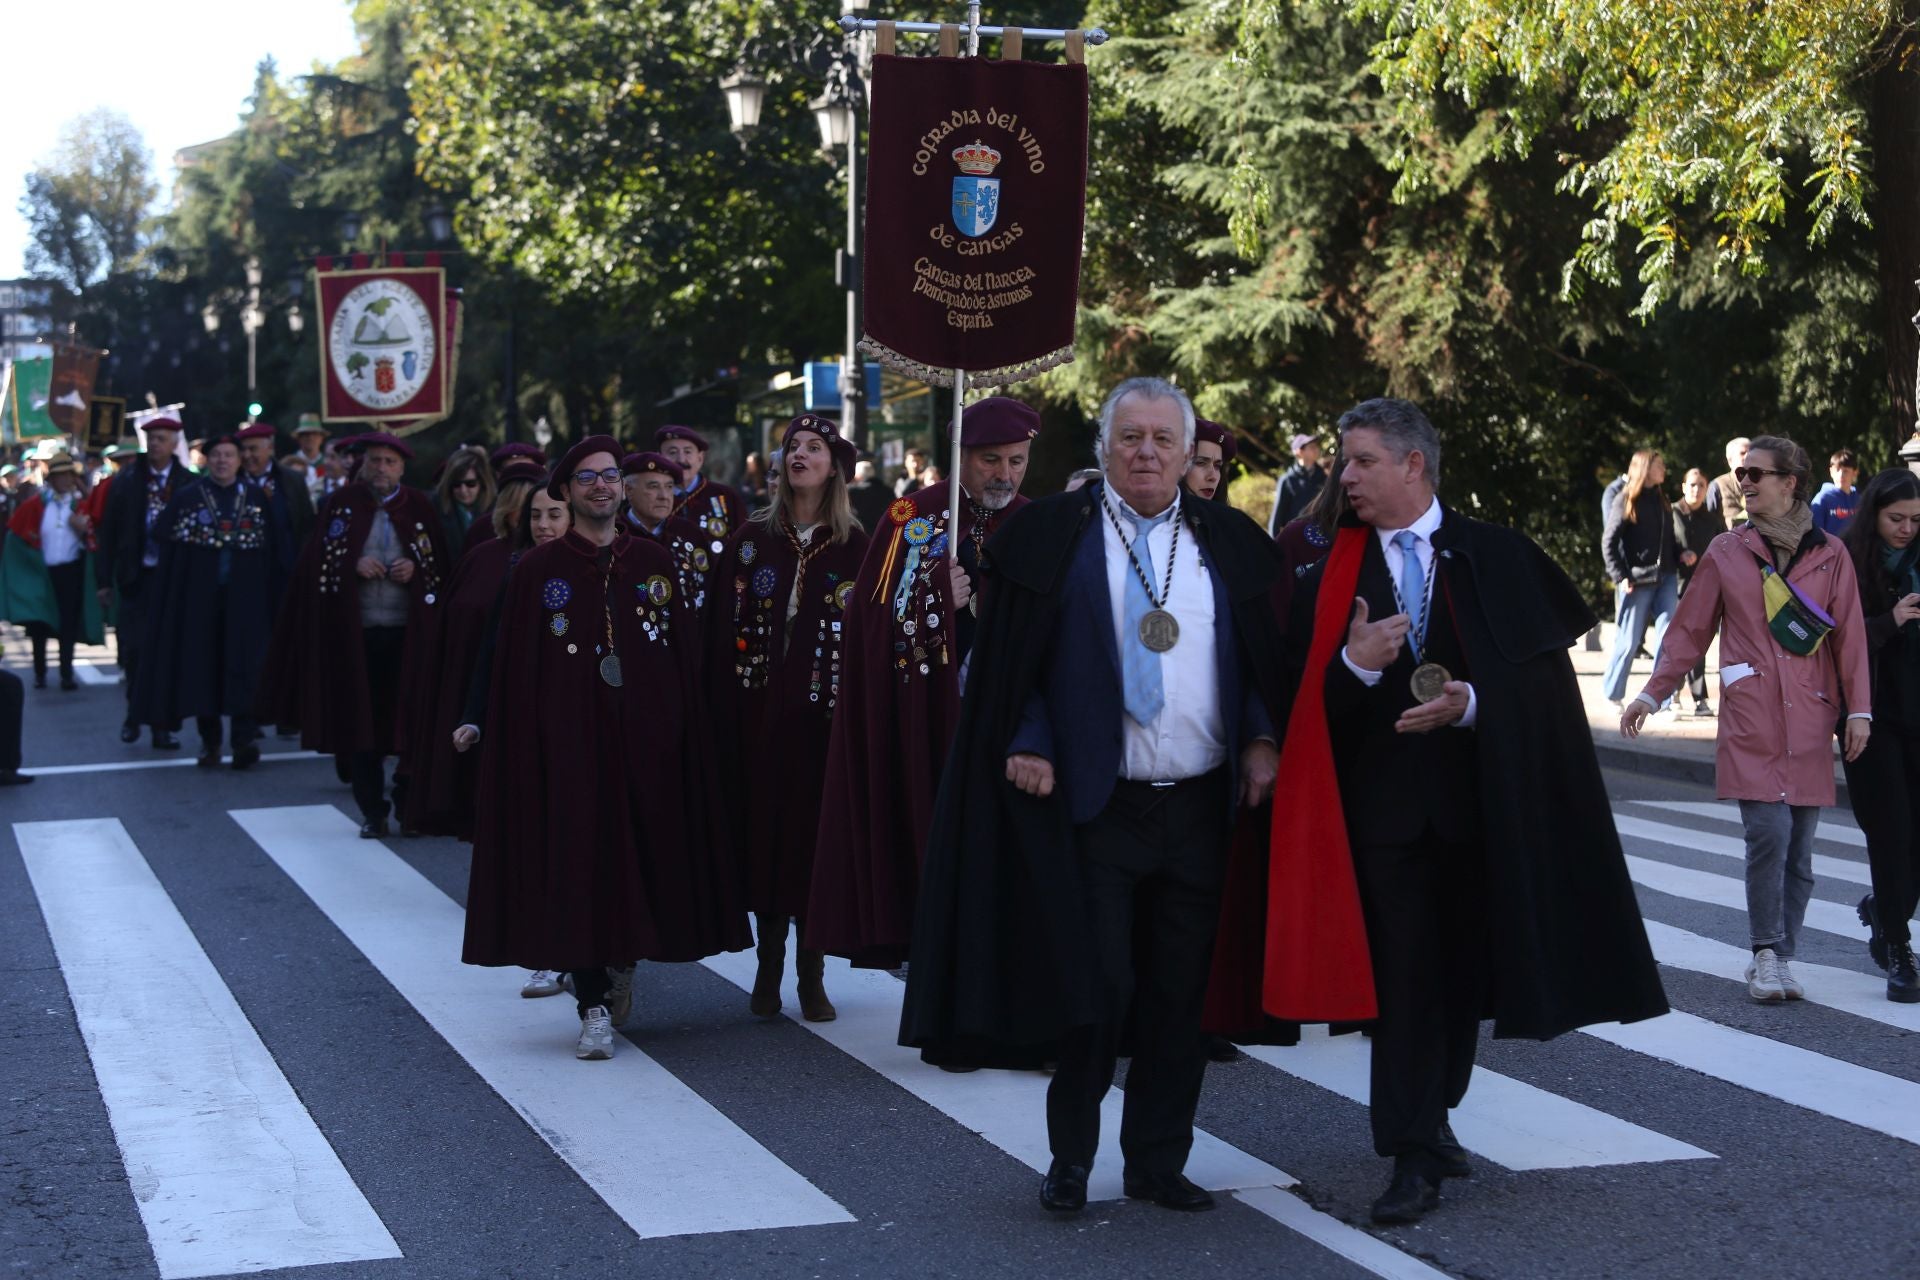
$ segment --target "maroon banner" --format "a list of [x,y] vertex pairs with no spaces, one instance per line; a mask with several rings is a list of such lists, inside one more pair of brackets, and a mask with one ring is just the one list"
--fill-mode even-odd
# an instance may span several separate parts
[[54,349],[50,380],[50,391],[46,413],[64,435],[84,437],[90,423],[93,392],[102,351],[72,344],[56,344]]
[[926,58],[879,55],[872,61],[869,183],[866,206],[863,349],[898,371],[937,385],[951,385],[953,369],[965,370],[970,387],[1018,382],[1071,359],[1085,210],[1089,78],[1084,64],[1051,65],[978,58]]
[[397,423],[410,420],[420,425],[441,419],[451,412],[452,327],[444,271],[439,268],[380,267],[315,273],[320,313],[320,361],[322,418],[329,422]]

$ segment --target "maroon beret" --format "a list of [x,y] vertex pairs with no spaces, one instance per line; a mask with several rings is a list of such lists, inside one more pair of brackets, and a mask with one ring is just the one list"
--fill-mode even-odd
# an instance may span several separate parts
[[490,464],[497,469],[516,459],[524,459],[541,467],[543,472],[548,458],[542,449],[530,443],[520,442],[511,442],[496,448],[489,457]]
[[1234,433],[1229,429],[1212,421],[1195,417],[1196,442],[1212,442],[1221,448],[1223,462],[1233,460],[1237,455],[1237,443]]
[[547,470],[543,465],[523,459],[511,460],[496,473],[496,482],[500,485],[521,481],[543,482],[547,477]]
[[1006,396],[993,396],[967,406],[962,413],[961,444],[967,448],[1020,443],[1037,437],[1040,426],[1040,416],[1037,410],[1023,402]]
[[253,423],[237,430],[233,434],[233,438],[238,441],[260,438],[273,439],[277,434],[276,428],[269,424],[263,423]]
[[597,453],[605,453],[616,459],[622,458],[621,450],[615,438],[604,434],[586,437],[571,447],[554,469],[548,485],[549,496],[563,501],[567,496],[567,487],[585,459]]
[[654,452],[637,452],[628,455],[622,460],[621,467],[623,476],[651,473],[660,473],[669,476],[677,487],[684,482],[684,469],[678,464],[661,454]]
[[705,437],[690,427],[679,425],[669,425],[660,428],[656,433],[655,441],[656,447],[671,439],[682,439],[690,442],[703,453],[709,450],[709,442]]
[[840,435],[838,424],[831,419],[813,414],[803,414],[790,421],[783,435],[781,446],[784,458],[798,431],[810,431],[821,436],[826,444],[845,481],[850,483],[854,474],[856,451],[852,443]]
[[363,453],[370,447],[380,446],[392,449],[408,462],[415,459],[414,451],[401,438],[386,432],[367,432],[351,438],[347,443],[349,448],[356,453]]

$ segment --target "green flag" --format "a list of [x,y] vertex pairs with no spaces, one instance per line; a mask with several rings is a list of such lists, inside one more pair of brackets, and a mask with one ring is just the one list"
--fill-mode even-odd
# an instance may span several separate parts
[[10,443],[60,436],[64,434],[48,414],[53,361],[50,357],[16,361],[10,367],[11,373],[0,399],[0,440]]

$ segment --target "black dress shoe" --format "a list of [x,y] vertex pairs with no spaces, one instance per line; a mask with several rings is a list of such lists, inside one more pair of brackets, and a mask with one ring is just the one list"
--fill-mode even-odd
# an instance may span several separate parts
[[1886,940],[1878,925],[1873,893],[1869,892],[1857,903],[1856,914],[1869,931],[1868,947],[1870,958],[1877,967],[1885,971],[1890,967]]
[[1438,1133],[1437,1153],[1441,1163],[1441,1176],[1447,1178],[1466,1178],[1472,1175],[1472,1167],[1466,1152],[1453,1133],[1449,1122],[1443,1121]]
[[36,672],[34,678],[34,687],[37,689],[47,689],[47,678],[45,672]]
[[1411,1168],[1397,1168],[1387,1189],[1371,1206],[1371,1220],[1378,1224],[1410,1224],[1418,1221],[1439,1204],[1439,1186]]
[[201,751],[196,758],[196,766],[203,769],[217,768],[221,760],[221,751],[217,748],[209,748]]
[[1055,1213],[1078,1213],[1086,1206],[1089,1169],[1085,1166],[1055,1164],[1045,1177],[1040,1194],[1042,1208]]
[[1238,1047],[1224,1036],[1210,1035],[1205,1038],[1206,1042],[1206,1054],[1209,1061],[1216,1063],[1233,1062],[1243,1056]]
[[125,722],[120,729],[120,740],[126,744],[132,744],[138,741],[140,734],[140,729],[138,725],[131,722]]
[[230,767],[236,771],[247,769],[257,763],[261,757],[261,753],[257,745],[251,744],[235,748]]
[[156,729],[152,736],[152,747],[157,750],[176,750],[180,748],[180,743],[173,733]]
[[22,774],[16,770],[0,771],[0,787],[16,786],[31,784],[36,781],[35,776]]
[[1158,1206],[1179,1211],[1192,1212],[1211,1210],[1215,1207],[1214,1196],[1179,1173],[1140,1173],[1124,1172],[1123,1177],[1123,1191],[1128,1198],[1150,1200]]
[[360,839],[377,839],[389,835],[388,823],[383,819],[364,821],[359,832]]
[[1887,950],[1889,958],[1887,988],[1887,997],[1890,1001],[1900,1003],[1920,1003],[1920,972],[1916,971],[1915,955],[1909,943],[1892,943]]
[[80,687],[76,678],[71,674],[67,673],[63,673],[60,679],[60,687],[62,691],[76,691]]

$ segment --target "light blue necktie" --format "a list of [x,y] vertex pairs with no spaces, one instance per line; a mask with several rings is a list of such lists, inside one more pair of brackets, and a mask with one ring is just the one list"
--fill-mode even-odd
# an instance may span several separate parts
[[[1121,651],[1124,705],[1128,714],[1143,727],[1149,725],[1164,707],[1164,693],[1160,654],[1148,649],[1139,634],[1140,621],[1155,607],[1138,572],[1128,571],[1123,604],[1123,633]],[[1148,540],[1151,530],[1169,519],[1175,508],[1153,518],[1134,516],[1136,533],[1129,553],[1135,564],[1151,579],[1155,577]]]
[[1426,580],[1414,551],[1418,538],[1411,530],[1403,530],[1395,534],[1393,542],[1400,553],[1399,587],[1401,603],[1409,618],[1409,639],[1415,661],[1420,659],[1425,636]]

